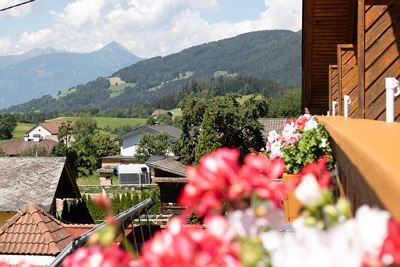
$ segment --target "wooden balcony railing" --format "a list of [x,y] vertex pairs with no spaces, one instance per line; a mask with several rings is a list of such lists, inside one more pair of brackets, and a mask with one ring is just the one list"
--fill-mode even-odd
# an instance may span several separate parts
[[339,186],[341,194],[346,196],[351,201],[354,210],[361,205],[366,204],[386,209],[391,212],[396,219],[400,220],[400,123],[391,123],[362,119],[350,119],[338,116],[336,117],[327,117],[321,116],[317,118],[326,128],[332,139],[334,155],[338,165]]

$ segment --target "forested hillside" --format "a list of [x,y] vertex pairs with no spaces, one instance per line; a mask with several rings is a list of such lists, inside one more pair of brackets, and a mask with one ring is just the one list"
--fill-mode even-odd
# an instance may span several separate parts
[[92,110],[103,115],[116,116],[129,116],[138,115],[143,106],[158,108],[168,108],[175,107],[185,94],[192,92],[196,93],[208,90],[215,95],[222,95],[226,93],[235,92],[246,94],[251,93],[260,93],[266,96],[274,96],[300,84],[301,64],[301,32],[280,31],[263,31],[244,34],[239,36],[186,49],[179,53],[164,57],[158,57],[142,61],[131,66],[118,71],[108,78],[100,78],[87,84],[74,87],[56,96],[48,95],[17,106],[10,107],[7,111],[12,112],[50,112],[59,114],[65,112],[76,110]]

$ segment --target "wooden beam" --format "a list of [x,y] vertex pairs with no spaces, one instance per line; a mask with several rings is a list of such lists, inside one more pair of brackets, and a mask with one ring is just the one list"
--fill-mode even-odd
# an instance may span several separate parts
[[357,39],[357,52],[358,74],[358,118],[365,118],[365,0],[358,0],[358,9],[357,7],[358,19],[357,30],[358,34]]
[[312,58],[312,42],[313,36],[312,32],[313,28],[313,12],[314,0],[303,0],[303,28],[302,45],[303,43],[302,52],[302,63],[303,67],[302,74],[302,111],[309,107],[311,99],[311,92],[312,74],[311,70]]

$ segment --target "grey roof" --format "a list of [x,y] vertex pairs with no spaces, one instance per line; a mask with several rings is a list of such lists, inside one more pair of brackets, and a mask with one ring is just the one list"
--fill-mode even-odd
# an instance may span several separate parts
[[180,129],[173,126],[167,125],[144,125],[135,128],[131,131],[127,133],[120,135],[115,138],[115,140],[120,140],[130,136],[133,135],[143,132],[156,133],[160,133],[165,132],[169,134],[172,137],[177,139],[180,138],[182,132]]
[[184,177],[186,176],[186,165],[183,164],[175,160],[168,158],[156,161],[146,162],[148,166],[153,168],[162,170],[171,173]]
[[42,207],[45,211],[49,211],[54,198],[61,175],[65,165],[66,159],[53,157],[52,158],[42,157],[34,158],[30,157],[22,158],[24,157],[12,158],[2,157],[4,158],[0,158],[0,211],[16,211],[24,205],[30,203],[34,203]]
[[259,121],[259,123],[263,126],[264,130],[262,132],[263,136],[266,137],[267,137],[269,132],[274,130],[278,133],[281,134],[284,128],[287,121],[287,119],[283,118],[261,118],[257,120]]

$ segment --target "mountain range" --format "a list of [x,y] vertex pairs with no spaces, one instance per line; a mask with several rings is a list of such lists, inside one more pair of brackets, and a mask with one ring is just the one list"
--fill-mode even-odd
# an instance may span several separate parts
[[48,94],[55,95],[60,91],[65,90],[79,83],[85,83],[97,78],[96,77],[109,75],[121,68],[128,66],[142,60],[115,42],[113,42],[96,51],[87,53],[75,53],[59,51],[52,48],[42,49],[34,49],[20,55],[4,56],[0,56],[0,108],[4,108],[10,105],[22,103]]
[[[195,80],[208,80],[241,76],[251,77],[265,81],[274,81],[259,83],[273,86],[272,90],[284,86],[291,87],[300,85],[301,77],[301,32],[295,32],[284,30],[272,30],[246,33],[235,37],[188,48],[178,53],[162,57],[156,57],[141,61],[121,69],[106,77],[100,77],[88,83],[72,87],[67,91],[61,92],[57,95],[47,95],[7,109],[8,112],[43,112],[56,111],[60,112],[95,108],[101,110],[121,108],[138,108],[146,104],[151,104],[162,98],[167,98],[171,95],[182,93],[185,86],[189,82]],[[242,84],[245,88],[251,85]],[[267,87],[262,91],[268,91]]]

